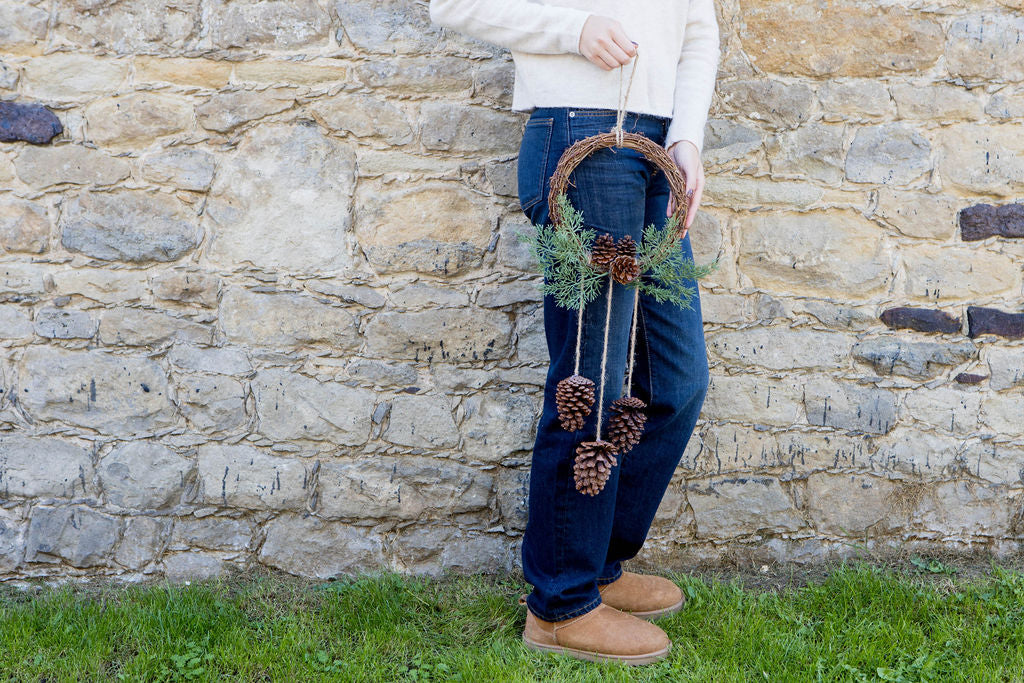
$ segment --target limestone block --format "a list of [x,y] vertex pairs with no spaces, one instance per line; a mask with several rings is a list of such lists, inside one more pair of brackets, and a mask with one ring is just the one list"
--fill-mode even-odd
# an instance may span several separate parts
[[443,36],[441,27],[431,22],[427,6],[409,5],[401,0],[335,0],[331,5],[331,11],[340,24],[337,34],[338,43],[342,43],[345,35],[361,53],[382,54],[421,54],[433,52]]
[[908,192],[887,187],[879,188],[875,214],[893,226],[903,234],[912,237],[928,238],[946,240],[954,234],[956,227],[956,211],[959,203],[955,198],[947,195],[932,195]]
[[84,113],[88,123],[88,135],[97,144],[110,147],[127,147],[133,149],[150,144],[160,137],[182,132],[191,126],[193,112],[191,101],[185,97],[155,92],[139,92],[95,100],[85,108]]
[[932,168],[930,143],[917,130],[906,125],[897,123],[863,127],[858,130],[847,155],[845,171],[848,179],[854,182],[899,185],[910,183]]
[[790,84],[774,80],[741,80],[722,83],[718,87],[725,112],[734,112],[781,127],[794,127],[809,120],[814,110],[814,95],[810,88],[802,84]]
[[853,536],[866,533],[886,531],[893,520],[893,498],[898,486],[889,479],[870,475],[836,474],[822,472],[809,475],[806,482],[806,511],[818,532],[839,536]]
[[306,466],[301,459],[272,455],[245,444],[231,445],[216,443],[206,443],[198,447],[198,473],[201,484],[201,500],[205,503],[227,507],[265,510],[304,509],[309,493],[309,477]]
[[375,403],[375,394],[370,390],[352,387],[333,381],[319,381],[305,375],[285,370],[269,369],[259,371],[251,383],[256,402],[256,411],[259,417],[259,432],[269,438],[279,441],[299,439],[328,440],[337,444],[356,445],[365,443],[369,435],[371,414]]
[[182,493],[186,476],[193,468],[192,462],[162,444],[148,441],[135,441],[120,445],[101,458],[98,468],[100,484],[106,501],[120,507],[138,510],[154,509],[176,504]]
[[385,311],[376,315],[365,328],[366,352],[373,355],[430,362],[436,358],[441,361],[472,361],[505,358],[510,349],[511,325],[507,315],[499,310],[468,308],[463,309],[435,310],[412,312]]
[[99,58],[91,53],[77,52],[55,52],[34,57],[23,65],[22,86],[26,95],[42,100],[63,102],[83,100],[119,91],[128,74],[129,58]]
[[448,399],[444,396],[418,395],[401,395],[393,399],[389,426],[383,436],[389,442],[409,446],[441,449],[454,447],[458,444],[459,434],[452,415],[452,409]]
[[343,81],[347,80],[349,70],[344,60],[331,57],[305,59],[301,61],[282,55],[280,59],[269,56],[236,63],[233,76],[233,83],[271,84],[306,85],[312,86]]
[[[885,436],[872,438],[861,464],[878,473],[908,475],[916,479],[934,479],[951,476],[960,470],[960,457],[957,452],[959,440],[932,431],[909,427],[898,427]],[[951,412],[959,411],[958,415],[962,417],[965,412],[964,407],[973,401],[965,392],[959,392],[963,399],[963,404],[951,407],[939,405],[943,399],[951,403],[959,399],[952,396],[941,396],[943,388],[930,390],[922,389],[913,392],[907,400],[909,415],[914,418],[939,416],[933,422],[945,421],[944,429],[948,432]],[[973,421],[977,422],[977,406],[975,401]],[[942,408],[948,408],[943,415]],[[930,422],[923,418],[921,422]]]
[[1014,347],[993,347],[987,349],[986,358],[990,374],[990,387],[995,390],[1001,390],[1024,386],[1024,346]]
[[758,209],[766,205],[777,205],[794,208],[805,208],[821,199],[824,191],[820,188],[803,182],[789,182],[773,180],[713,175],[707,181],[705,199],[709,206]]
[[904,403],[906,415],[916,420],[945,431],[963,434],[974,434],[978,428],[978,420],[982,399],[982,394],[951,387],[938,387],[934,388],[921,388],[907,394]]
[[1019,436],[1024,414],[1024,395],[1011,393],[1009,394],[997,394],[986,397],[982,403],[982,422],[1000,434]]
[[526,312],[516,318],[514,334],[517,358],[521,362],[547,364],[550,359],[546,335],[543,323],[543,316],[533,312]]
[[353,360],[345,369],[349,376],[363,383],[379,386],[410,386],[417,382],[418,377],[415,367],[409,364],[358,358]]
[[253,536],[255,528],[252,522],[243,518],[238,519],[220,516],[207,516],[202,518],[190,517],[175,518],[172,536],[172,543],[192,547],[198,547],[215,550],[243,550],[247,548]]
[[785,327],[758,327],[745,328],[741,330],[724,331],[708,335],[706,344],[712,353],[734,365],[752,365],[777,370],[785,370],[808,367],[823,367],[832,368],[845,365],[853,345],[853,339],[847,335],[838,333]]
[[99,323],[99,337],[104,344],[111,345],[140,346],[158,346],[174,341],[209,344],[213,341],[214,331],[211,326],[160,311],[155,311],[137,308],[118,307],[104,310]]
[[31,309],[13,305],[0,305],[0,339],[26,340],[32,337],[34,333],[34,326],[30,316]]
[[310,291],[338,298],[347,303],[354,303],[367,308],[381,308],[386,302],[385,296],[372,287],[333,281],[326,278],[306,281],[306,287]]
[[465,437],[463,449],[470,459],[496,464],[515,452],[532,449],[536,433],[536,426],[541,410],[541,396],[527,394],[521,391],[513,392],[496,390],[474,394],[466,398],[462,404],[466,415],[461,429]]
[[424,147],[430,150],[490,156],[496,156],[516,154],[519,148],[525,121],[521,115],[512,115],[482,107],[474,107],[456,103],[437,101],[427,101],[420,106],[420,119],[421,137]]
[[966,123],[946,126],[938,130],[936,135],[938,156],[937,167],[943,183],[970,193],[982,193],[1008,197],[1018,196],[1024,188],[1024,126],[1011,124],[987,125]]
[[266,539],[260,549],[258,558],[261,563],[300,576],[323,579],[379,569],[384,562],[383,548],[380,536],[370,527],[359,527],[340,522],[326,522],[315,517],[289,514],[279,516],[266,525]]
[[151,0],[137,0],[125,3],[79,2],[72,0],[61,0],[57,5],[55,32],[64,40],[92,51],[112,51],[118,53],[163,53],[180,50],[194,45],[200,26],[200,0],[182,0],[171,5]]
[[142,175],[148,180],[155,183],[172,185],[180,189],[201,192],[209,188],[213,179],[215,163],[213,154],[201,149],[185,146],[173,148],[146,156],[143,160]]
[[203,229],[199,226],[195,211],[173,196],[163,193],[138,190],[116,190],[111,192],[85,192],[64,200],[59,223],[63,247],[98,259],[134,262],[166,262],[176,260],[197,248],[203,237]]
[[751,128],[728,119],[720,119],[710,118],[705,128],[705,140],[703,148],[703,161],[708,168],[725,164],[745,157],[762,146],[762,134]]
[[961,537],[980,536],[1001,537],[1008,533],[1010,524],[1010,512],[1015,502],[1008,499],[1005,487],[981,485],[967,480],[955,480],[937,483],[923,498],[913,513],[912,520],[926,529],[946,536]]
[[330,130],[348,133],[358,138],[379,138],[388,145],[404,145],[412,141],[414,136],[412,127],[402,109],[385,99],[368,95],[343,93],[327,98],[318,98],[313,108]]
[[242,48],[254,51],[266,49],[288,50],[327,44],[330,27],[330,17],[316,0],[212,0],[207,10],[209,19],[209,39],[216,48]]
[[25,561],[54,563],[62,560],[75,567],[91,567],[105,565],[120,535],[121,521],[116,517],[99,512],[85,506],[74,505],[60,508],[39,506],[33,507],[27,532]]
[[422,282],[416,282],[407,284],[400,284],[389,291],[389,298],[393,306],[400,308],[418,308],[463,307],[469,304],[469,296],[467,292],[456,288],[449,284],[445,286],[438,286]]
[[781,133],[770,139],[767,150],[767,157],[774,173],[817,180],[830,184],[838,183],[843,179],[845,154],[843,126],[809,123],[799,127],[794,131]]
[[180,378],[178,385],[179,405],[181,411],[195,430],[204,432],[234,430],[244,425],[248,419],[245,408],[246,391],[241,382],[224,376],[188,375]]
[[860,387],[823,378],[812,378],[803,386],[804,404],[809,424],[877,434],[887,433],[897,420],[897,394],[886,390]]
[[897,106],[900,119],[953,121],[978,119],[981,114],[981,102],[975,92],[958,87],[939,84],[922,84],[910,82],[903,82],[892,85],[892,94]]
[[216,93],[196,108],[198,123],[208,130],[224,133],[228,132],[242,124],[260,119],[293,107],[295,98],[294,93],[290,88],[271,88],[264,90],[236,90]]
[[76,144],[70,143],[51,146],[36,146],[30,145],[23,148],[14,160],[14,165],[20,179],[27,184],[40,189],[64,183],[99,186],[114,184],[130,176],[130,167],[125,160],[109,156],[101,151]]
[[821,105],[823,117],[826,121],[859,120],[889,116],[896,112],[888,90],[885,84],[874,79],[829,80],[821,84],[817,92]]
[[497,283],[482,287],[477,294],[476,304],[485,307],[503,307],[516,304],[540,302],[544,297],[540,287],[542,282],[541,278],[534,278],[498,284]]
[[257,293],[242,287],[232,286],[225,291],[222,298],[219,318],[228,340],[247,346],[297,348],[310,344],[321,343],[330,345],[339,352],[354,350],[359,343],[355,318],[346,309],[325,303],[306,295],[291,293]]
[[137,303],[147,295],[148,289],[145,272],[130,270],[108,270],[100,268],[75,268],[55,271],[52,275],[53,279],[55,296],[80,296],[104,304],[120,304]]
[[215,274],[192,269],[162,270],[153,274],[150,281],[154,295],[157,299],[185,304],[196,304],[207,307],[214,307],[218,305],[219,277]]
[[24,552],[24,525],[18,515],[4,509],[0,509],[0,571],[11,572],[21,564]]
[[975,441],[968,444],[964,451],[963,458],[965,465],[971,473],[991,483],[1013,485],[1019,485],[1024,478],[1024,448],[1018,446]]
[[985,114],[998,119],[1019,119],[1024,117],[1024,89],[1018,88],[1006,87],[994,93],[985,108]]
[[1024,81],[1024,16],[988,12],[972,14],[958,18],[952,23],[946,38],[945,52],[947,68],[951,75],[969,80]]
[[4,46],[4,52],[17,52],[29,50],[44,40],[46,36],[48,17],[49,13],[46,8],[20,2],[18,3],[6,3],[0,6],[0,45]]
[[452,515],[480,510],[487,507],[493,486],[493,475],[444,459],[410,456],[368,456],[361,458],[322,463],[319,475],[319,498],[318,513],[327,518],[363,519],[368,518],[379,519],[384,518],[406,520],[448,517]]
[[977,348],[973,342],[967,341],[942,343],[938,342],[916,342],[890,337],[875,337],[858,342],[853,348],[853,356],[855,360],[869,365],[879,374],[888,375],[892,374],[923,379],[931,378],[948,371],[951,367],[959,365],[973,358],[977,352]]
[[507,468],[498,469],[495,488],[498,508],[503,523],[507,529],[518,531],[525,530],[528,517],[528,498],[530,474],[529,470],[518,470]]
[[902,252],[903,265],[906,273],[905,292],[911,296],[940,303],[951,300],[971,300],[977,297],[985,297],[1013,291],[1020,291],[1021,269],[1017,260],[1009,256],[988,251],[963,247],[945,247],[930,245],[922,245]]
[[731,376],[712,372],[702,415],[708,419],[733,420],[748,423],[770,424],[782,426],[792,425],[800,420],[802,413],[800,389],[790,381],[751,375],[741,375]]
[[528,223],[502,220],[499,230],[499,239],[496,250],[496,256],[499,263],[513,269],[533,273],[538,266],[536,259],[532,254],[529,245],[519,236],[523,234],[531,234],[532,226]]
[[45,421],[55,420],[109,434],[129,436],[167,427],[175,423],[175,411],[167,393],[167,378],[159,364],[150,359],[95,350],[70,351],[58,348],[34,345],[27,348],[19,369],[18,390],[19,402],[34,419]]
[[505,109],[511,109],[514,85],[514,63],[510,60],[491,60],[483,63],[475,70],[474,75],[473,97]]
[[745,218],[741,225],[739,260],[740,270],[754,282],[755,286],[778,293],[809,294],[823,294],[846,298],[866,298],[886,287],[891,279],[891,268],[877,226],[853,211],[835,210],[826,213],[758,213]]
[[770,477],[731,477],[687,482],[686,497],[693,511],[699,537],[721,539],[745,535],[764,530],[779,531],[794,531],[805,525],[788,495],[777,479]]
[[935,63],[943,50],[943,31],[941,25],[928,15],[900,7],[885,7],[874,5],[821,5],[809,3],[781,3],[774,0],[741,0],[740,7],[745,21],[740,33],[745,50],[757,67],[769,72],[815,76],[849,76],[876,77],[898,72],[922,70]]
[[37,310],[34,322],[34,332],[44,338],[58,339],[91,338],[96,334],[98,323],[88,312],[79,310],[51,307],[47,307]]
[[507,537],[497,534],[466,533],[453,526],[441,525],[416,525],[403,528],[394,541],[396,559],[403,564],[406,570],[415,574],[439,577],[448,572],[466,575],[493,574],[510,571],[515,565],[515,551]]
[[[138,55],[134,58],[135,82],[141,84],[147,83],[172,84],[196,88],[220,89],[228,84],[232,71],[232,62],[201,58],[161,57]],[[239,63],[237,67],[241,68],[245,63]]]
[[354,75],[365,86],[375,89],[379,88],[404,95],[413,94],[428,94],[434,97],[468,92],[473,86],[473,73],[468,62],[463,58],[439,56],[409,57],[397,60],[376,59],[361,61],[354,67]]
[[46,497],[73,498],[94,493],[92,459],[87,451],[65,439],[46,437],[31,437],[15,432],[0,437],[0,497],[7,499],[12,496],[29,498]]
[[248,375],[252,370],[252,365],[243,349],[226,347],[210,348],[196,346],[186,343],[180,342],[172,345],[167,354],[168,361],[175,367],[187,372],[232,375]]
[[44,284],[44,272],[38,264],[32,263],[5,262],[0,264],[0,295],[17,294],[28,300],[43,295],[46,291]]
[[172,553],[162,557],[162,563],[165,577],[171,583],[177,583],[187,580],[199,581],[216,577],[223,575],[225,568],[225,564],[222,559],[210,553],[195,552]]
[[0,249],[7,252],[43,253],[48,248],[51,224],[44,206],[36,202],[27,201],[3,195],[0,199]]
[[245,136],[235,153],[223,160],[213,182],[205,213],[213,232],[209,255],[212,263],[229,268],[246,261],[257,267],[302,272],[344,269],[351,261],[345,238],[351,224],[350,215],[355,178],[355,156],[345,144],[328,137],[315,125],[282,123],[259,126]]
[[124,532],[115,552],[114,559],[118,564],[133,570],[138,570],[157,558],[164,545],[171,524],[169,520],[159,519],[148,517],[133,517],[126,520]]

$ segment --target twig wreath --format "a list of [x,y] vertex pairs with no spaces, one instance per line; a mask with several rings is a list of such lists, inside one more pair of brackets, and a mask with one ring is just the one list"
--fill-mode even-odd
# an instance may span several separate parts
[[[622,98],[622,70],[620,66],[620,90],[616,124],[611,131],[581,139],[563,152],[552,176],[548,200],[550,224],[534,226],[533,233],[521,233],[521,238],[529,243],[544,278],[541,290],[553,296],[558,306],[578,310],[574,373],[557,383],[556,400],[560,425],[567,431],[581,430],[595,403],[595,382],[579,374],[583,310],[600,292],[604,278],[608,278],[605,325],[597,405],[603,406],[613,282],[634,289],[625,395],[610,403],[609,410],[615,414],[608,420],[607,439],[602,439],[602,413],[598,409],[595,439],[578,444],[574,465],[575,488],[585,495],[596,496],[603,488],[620,457],[639,443],[646,422],[645,401],[631,395],[635,352],[638,304],[641,291],[659,302],[667,301],[691,310],[694,291],[685,281],[705,277],[718,267],[718,259],[700,267],[683,254],[681,241],[686,235],[685,218],[689,208],[684,175],[664,147],[641,134],[624,132],[622,128],[629,91]],[[667,176],[676,208],[660,229],[652,224],[643,229],[640,245],[628,234],[616,241],[609,232],[597,236],[595,229],[584,227],[583,214],[569,203],[566,193],[570,175],[585,158],[599,149],[623,146],[640,152]],[[639,52],[628,82],[631,87]]]

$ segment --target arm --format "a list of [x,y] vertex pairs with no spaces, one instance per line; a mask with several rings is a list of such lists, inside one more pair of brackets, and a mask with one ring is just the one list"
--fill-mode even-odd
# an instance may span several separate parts
[[670,147],[676,142],[684,140],[692,143],[699,153],[702,149],[704,132],[716,80],[719,57],[719,30],[712,0],[691,0],[683,46],[677,68],[673,115],[666,137],[665,146]]
[[547,54],[573,53],[580,54],[580,38],[583,26],[591,13],[573,8],[545,5],[524,0],[431,0],[429,7],[430,20],[435,24],[457,30],[470,36],[499,46],[524,52]]

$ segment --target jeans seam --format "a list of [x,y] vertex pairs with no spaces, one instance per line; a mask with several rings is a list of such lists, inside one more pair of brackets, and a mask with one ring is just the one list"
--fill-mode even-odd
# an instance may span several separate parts
[[550,614],[539,614],[528,605],[528,608],[539,618],[545,621],[561,621],[583,615],[599,606],[603,602],[599,596],[585,605],[562,615]]
[[606,584],[611,583],[618,579],[622,576],[623,572],[620,566],[617,573],[612,577],[599,577],[597,580],[598,585],[602,585]]

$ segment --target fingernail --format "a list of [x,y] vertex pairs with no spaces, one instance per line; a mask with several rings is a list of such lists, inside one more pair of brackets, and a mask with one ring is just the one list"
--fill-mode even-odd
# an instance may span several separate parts
[[687,198],[692,198],[694,191],[693,189],[689,189],[691,190],[687,190],[686,193]]

